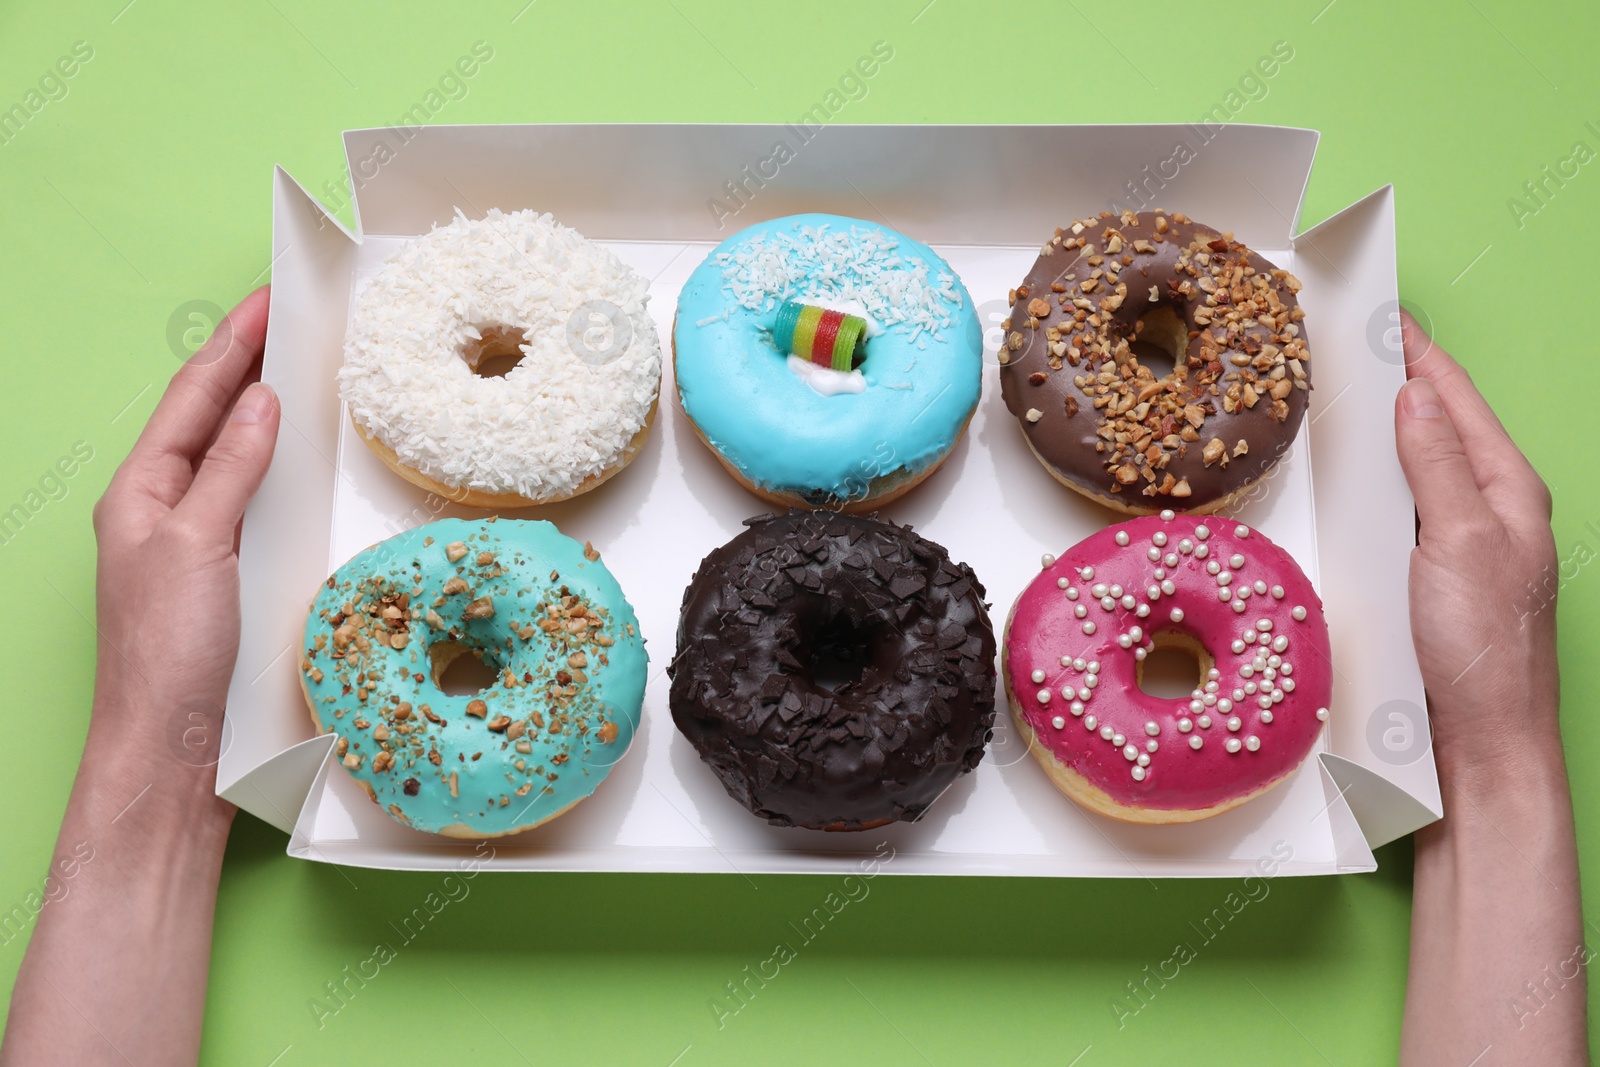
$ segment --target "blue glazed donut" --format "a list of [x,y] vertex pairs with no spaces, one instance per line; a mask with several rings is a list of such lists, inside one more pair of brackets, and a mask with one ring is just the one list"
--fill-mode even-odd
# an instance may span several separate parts
[[[640,716],[648,659],[633,610],[596,551],[563,535],[548,521],[444,519],[400,534],[358,553],[320,586],[307,618],[299,666],[303,690],[319,731],[337,734],[336,756],[361,786],[394,818],[407,826],[452,837],[485,838],[519,832],[556,817],[592,793],[630,744]],[[498,672],[496,683],[476,694],[449,696],[438,685],[451,661],[472,654]]]
[[[975,409],[981,391],[981,329],[968,292],[949,265],[928,247],[875,223],[832,215],[810,214],[779,218],[750,227],[722,242],[695,270],[680,294],[673,334],[675,371],[680,402],[696,431],[738,481],[773,504],[863,512],[886,503],[920,482],[949,454]],[[778,310],[789,299],[867,319],[866,359],[850,373],[828,369],[778,349],[772,333]]]

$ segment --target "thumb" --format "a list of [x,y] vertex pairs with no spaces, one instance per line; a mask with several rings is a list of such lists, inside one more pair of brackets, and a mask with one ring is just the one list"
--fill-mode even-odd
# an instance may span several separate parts
[[1436,532],[1492,517],[1475,479],[1463,445],[1431,381],[1423,376],[1409,380],[1398,393],[1396,405],[1396,439],[1400,462],[1412,492],[1423,530]]
[[230,542],[247,504],[258,490],[270,463],[279,426],[280,410],[276,395],[269,386],[258,382],[247,387],[240,395],[222,429],[206,453],[190,487],[174,511],[200,529],[213,532]]

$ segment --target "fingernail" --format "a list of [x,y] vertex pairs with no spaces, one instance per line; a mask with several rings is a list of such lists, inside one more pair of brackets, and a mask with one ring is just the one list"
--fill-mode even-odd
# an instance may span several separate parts
[[1415,378],[1406,383],[1402,390],[1402,405],[1407,414],[1413,418],[1430,419],[1443,416],[1444,412],[1437,393],[1431,382],[1425,378]]
[[263,422],[268,417],[274,402],[274,395],[272,389],[263,383],[256,382],[252,384],[243,391],[231,414],[231,421],[248,424]]

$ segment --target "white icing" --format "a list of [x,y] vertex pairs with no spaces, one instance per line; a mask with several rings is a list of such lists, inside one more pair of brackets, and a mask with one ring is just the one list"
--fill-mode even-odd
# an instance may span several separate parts
[[859,369],[846,372],[836,371],[789,354],[786,358],[787,368],[821,396],[832,396],[844,393],[858,394],[866,390],[866,379]]

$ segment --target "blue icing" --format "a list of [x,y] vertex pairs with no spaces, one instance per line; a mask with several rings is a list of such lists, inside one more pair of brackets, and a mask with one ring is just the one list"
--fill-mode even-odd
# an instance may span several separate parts
[[[805,214],[776,219],[750,227],[724,241],[695,270],[680,294],[674,333],[677,389],[685,411],[716,450],[749,480],[767,490],[795,493],[817,501],[860,497],[873,476],[903,470],[915,474],[944,457],[977,405],[981,387],[981,329],[969,294],[950,266],[929,248],[890,229],[865,221],[824,214]],[[879,321],[881,331],[866,345],[865,391],[822,396],[788,368],[769,332],[779,304],[790,297],[852,311],[839,296],[864,279],[854,265],[836,275],[813,269],[788,278],[777,292],[732,290],[738,269],[729,259],[777,234],[803,237],[819,232],[836,237],[846,235],[860,262],[899,261],[894,271],[909,272],[923,266],[942,325],[919,331],[912,321]],[[882,241],[893,241],[893,251],[872,250]]]
[[[393,817],[420,830],[475,837],[515,832],[551,817],[591,794],[630,745],[639,720],[649,663],[636,616],[604,563],[586,558],[583,547],[546,521],[444,519],[398,535],[357,554],[320,587],[308,615],[299,666],[306,695],[321,729],[339,735],[337,757]],[[439,659],[478,650],[500,672],[497,682],[476,695],[448,696],[434,684]]]

